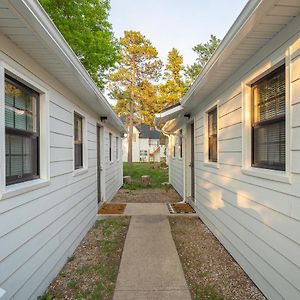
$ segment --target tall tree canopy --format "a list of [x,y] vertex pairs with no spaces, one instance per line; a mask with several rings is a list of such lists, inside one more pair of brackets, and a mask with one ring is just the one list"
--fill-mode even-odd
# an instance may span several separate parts
[[115,109],[118,114],[126,116],[129,127],[128,134],[128,163],[132,162],[132,142],[133,126],[134,118],[144,123],[150,122],[151,118],[151,110],[157,101],[157,91],[156,82],[160,79],[162,63],[158,58],[158,54],[156,49],[146,37],[139,32],[135,31],[124,31],[124,37],[120,38],[121,54],[121,59],[116,69],[109,75],[110,81],[109,88],[111,92],[111,96],[118,100]]
[[186,88],[183,77],[184,66],[183,63],[183,57],[177,49],[173,48],[168,54],[167,63],[165,67],[164,78],[164,83],[160,85],[161,109],[173,105],[178,102],[185,92]]
[[190,66],[187,66],[186,71],[187,80],[189,85],[191,85],[196,78],[199,73],[201,73],[205,65],[208,61],[219,45],[221,41],[220,39],[213,35],[211,35],[209,41],[203,44],[201,43],[193,47],[193,51],[197,54],[196,62]]
[[105,72],[113,67],[118,58],[118,44],[113,34],[111,25],[108,21],[108,17],[110,8],[109,0],[75,0],[71,1],[67,0],[39,0],[42,5],[71,47],[91,76],[100,88],[104,88],[105,76]]

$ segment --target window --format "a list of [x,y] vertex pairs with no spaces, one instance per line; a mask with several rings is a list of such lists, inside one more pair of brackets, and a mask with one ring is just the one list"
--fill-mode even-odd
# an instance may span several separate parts
[[82,168],[83,168],[83,119],[79,114],[75,113],[74,114],[74,166],[75,170]]
[[147,156],[148,155],[148,151],[146,150],[140,150],[140,156]]
[[258,81],[251,86],[252,92],[252,166],[262,168],[278,170],[285,170],[285,151],[286,147],[285,136],[285,66],[283,65]]
[[109,133],[109,160],[111,163],[112,159],[112,133]]
[[39,178],[39,94],[23,84],[6,75],[5,80],[5,141],[6,163],[6,185],[17,183]]
[[208,127],[208,161],[211,162],[217,162],[218,160],[217,154],[218,152],[218,134],[217,117],[217,106],[214,107],[214,108],[207,113]]
[[158,146],[159,144],[159,140],[153,139],[149,139],[149,146]]
[[179,139],[179,143],[180,157],[181,159],[183,156],[183,151],[182,147],[183,141],[182,135],[183,133],[182,128],[179,132],[180,134]]
[[174,145],[173,148],[173,156],[175,159],[176,155],[176,145]]
[[116,137],[116,160],[120,159],[119,158],[119,139],[120,138]]

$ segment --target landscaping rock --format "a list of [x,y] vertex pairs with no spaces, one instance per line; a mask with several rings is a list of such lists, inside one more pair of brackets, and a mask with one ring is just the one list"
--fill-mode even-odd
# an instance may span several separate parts
[[141,176],[141,184],[146,187],[147,186],[151,185],[150,184],[150,176],[148,175],[143,175],[145,176]]
[[124,176],[123,179],[123,183],[131,184],[132,183],[132,179],[131,176]]

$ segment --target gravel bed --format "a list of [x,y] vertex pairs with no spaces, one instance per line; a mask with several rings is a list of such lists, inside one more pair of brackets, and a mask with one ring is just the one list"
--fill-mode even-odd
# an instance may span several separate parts
[[197,217],[186,218],[182,217],[171,216],[169,219],[173,236],[182,264],[187,282],[191,292],[193,299],[210,299],[219,300],[223,299],[242,300],[262,300],[266,299],[257,287],[233,258],[222,245],[214,236],[204,223]]

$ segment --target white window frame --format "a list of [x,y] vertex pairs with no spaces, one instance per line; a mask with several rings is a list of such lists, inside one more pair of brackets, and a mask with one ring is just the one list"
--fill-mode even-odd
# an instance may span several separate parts
[[119,137],[117,136],[115,136],[115,141],[116,145],[115,143],[116,155],[116,160],[119,161],[119,155],[120,157],[119,152]]
[[[73,159],[72,163],[73,167],[73,176],[76,176],[84,174],[88,172],[88,140],[87,135],[88,137],[87,124],[87,116],[84,111],[77,107],[73,108],[72,121],[73,126],[72,127],[73,132],[72,137],[72,143]],[[78,169],[75,169],[75,156],[74,135],[74,114],[76,114],[82,117],[82,124],[83,144],[82,150],[83,152],[83,167]]]
[[[219,144],[219,109],[220,105],[219,104],[220,100],[217,100],[206,107],[203,118],[204,120],[204,137],[203,135],[204,140],[203,144],[204,150],[203,148],[204,154],[204,160],[203,165],[214,168],[219,168],[219,155],[220,151]],[[217,112],[217,162],[209,161],[209,152],[208,133],[208,115],[210,111],[215,108],[216,106]]]
[[113,136],[112,132],[109,132],[108,135],[108,149],[109,153],[108,154],[109,158],[109,162],[112,163],[114,162],[113,157]]
[[[284,54],[280,55],[274,60],[263,66],[262,66],[246,78],[242,83],[242,104],[243,118],[242,122],[243,126],[242,135],[242,143],[243,147],[242,156],[242,173],[247,175],[266,179],[286,183],[291,183],[291,163],[290,161],[291,157],[290,153],[291,147],[290,143],[291,135],[291,123],[290,112],[291,108],[290,99],[291,78],[290,71],[290,54],[288,49]],[[252,166],[252,138],[251,121],[252,111],[251,107],[252,99],[252,92],[251,85],[267,75],[279,67],[285,63],[286,93],[286,114],[285,118],[286,126],[286,160],[285,171],[260,168],[256,168]]]
[[[30,73],[17,64],[12,63],[10,64],[0,60],[0,142],[0,199],[6,199],[44,187],[50,184],[50,140],[49,117],[49,90],[36,78]],[[6,171],[5,148],[5,74],[9,75],[30,88],[31,88],[39,93],[39,105],[40,109],[39,124],[40,128],[39,143],[39,178],[32,180],[6,186]]]

